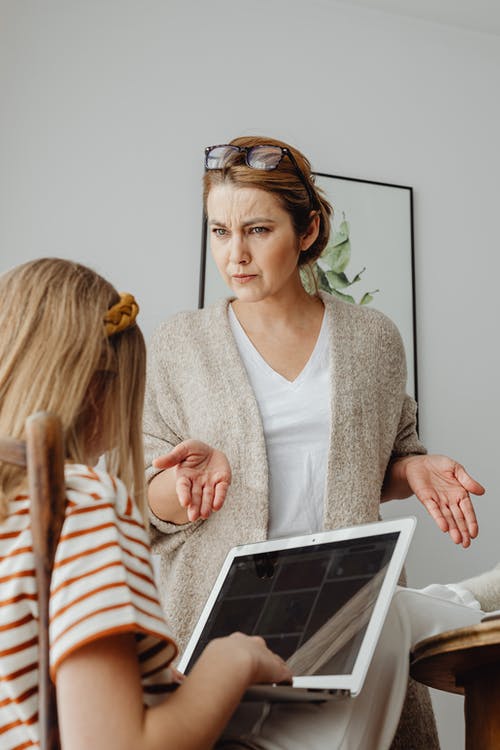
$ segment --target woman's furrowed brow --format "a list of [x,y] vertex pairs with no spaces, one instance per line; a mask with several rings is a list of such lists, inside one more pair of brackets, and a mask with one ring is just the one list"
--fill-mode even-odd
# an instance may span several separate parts
[[242,223],[242,226],[246,226],[261,223],[275,223],[277,222],[273,219],[269,217],[264,217],[260,216],[262,217],[254,217],[249,219]]
[[[241,226],[244,227],[251,225],[262,223],[267,223],[265,224],[273,223],[273,225],[277,221],[269,217],[253,217],[249,219],[242,222]],[[208,219],[208,224],[211,226],[226,226],[225,222],[214,219]]]

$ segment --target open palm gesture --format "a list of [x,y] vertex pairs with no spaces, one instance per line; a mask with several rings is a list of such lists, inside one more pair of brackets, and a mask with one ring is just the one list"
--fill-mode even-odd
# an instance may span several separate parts
[[428,511],[442,531],[447,532],[455,543],[468,547],[472,538],[478,535],[478,524],[469,493],[482,496],[484,488],[468,474],[462,465],[447,456],[439,455],[419,455],[406,459],[406,479],[412,491]]
[[224,503],[231,480],[231,471],[229,463],[224,453],[198,440],[189,439],[180,443],[167,454],[154,459],[153,464],[156,468],[162,469],[175,468],[176,490],[180,505],[186,509],[189,521],[194,521],[200,518],[207,519],[212,512],[220,509]]

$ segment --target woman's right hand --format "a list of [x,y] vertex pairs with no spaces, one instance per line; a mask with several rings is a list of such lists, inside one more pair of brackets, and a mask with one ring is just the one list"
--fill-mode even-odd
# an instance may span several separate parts
[[212,640],[206,649],[221,650],[220,658],[228,661],[243,668],[244,663],[248,669],[248,684],[275,683],[292,683],[292,673],[284,660],[277,654],[268,649],[264,639],[259,636],[249,636],[237,631],[229,636]]
[[175,474],[175,488],[180,505],[186,510],[188,519],[191,523],[199,518],[207,519],[213,511],[217,511],[223,506],[231,479],[231,469],[227,458],[224,453],[198,440],[189,439],[180,443],[168,453],[153,460],[152,464],[155,468],[162,469],[174,468]]

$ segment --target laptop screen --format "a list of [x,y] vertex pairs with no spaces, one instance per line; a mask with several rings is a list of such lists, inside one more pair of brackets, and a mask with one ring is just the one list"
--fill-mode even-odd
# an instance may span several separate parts
[[346,675],[352,672],[367,627],[400,533],[396,531],[388,533],[294,548],[238,556],[234,558],[195,648],[184,671],[188,673],[207,644],[211,639],[228,635],[237,630],[244,633],[263,637],[269,648],[287,660],[295,675],[328,674]]

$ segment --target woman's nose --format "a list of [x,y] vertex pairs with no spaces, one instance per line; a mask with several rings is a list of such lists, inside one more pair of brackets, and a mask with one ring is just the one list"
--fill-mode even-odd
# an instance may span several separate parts
[[230,261],[237,265],[243,263],[248,263],[250,259],[248,249],[244,237],[239,236],[236,234],[231,238],[230,247]]

